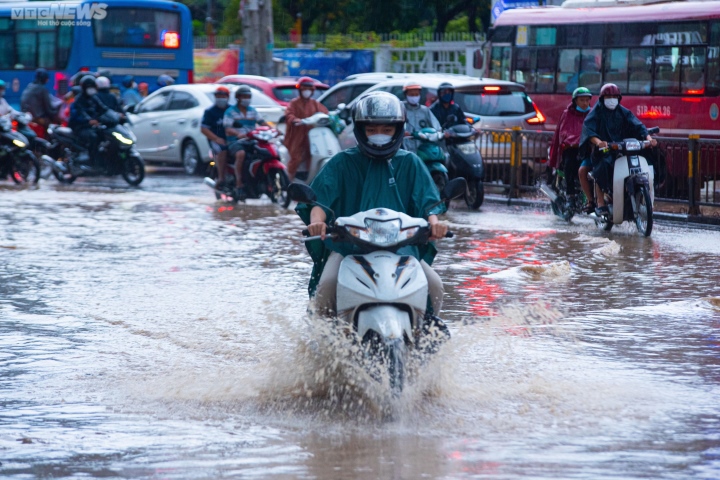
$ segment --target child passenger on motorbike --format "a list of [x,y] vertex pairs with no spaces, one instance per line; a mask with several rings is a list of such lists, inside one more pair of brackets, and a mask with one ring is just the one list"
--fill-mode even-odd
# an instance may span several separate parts
[[631,111],[619,104],[622,98],[619,88],[614,84],[608,83],[601,88],[599,100],[584,122],[580,142],[581,155],[585,158],[591,156],[593,168],[593,176],[596,181],[595,187],[598,207],[596,211],[598,215],[609,215],[609,210],[604,199],[603,192],[611,193],[614,168],[615,154],[607,149],[609,142],[621,142],[626,138],[645,139],[651,142],[653,148],[658,143],[649,135],[645,126],[633,115]]
[[247,197],[243,184],[242,175],[244,162],[248,153],[252,153],[252,145],[244,141],[252,130],[258,125],[265,125],[265,122],[254,107],[250,106],[252,95],[250,87],[242,84],[235,93],[237,103],[226,110],[224,114],[224,123],[228,147],[228,153],[230,160],[235,162],[234,166],[236,183],[235,192],[235,197],[243,201]]
[[[413,153],[400,149],[403,140],[406,115],[404,106],[396,96],[386,92],[375,92],[360,99],[353,110],[353,129],[358,142],[357,146],[334,155],[310,184],[317,196],[317,202],[332,209],[337,217],[348,216],[370,209],[384,207],[419,218],[427,218],[431,229],[431,239],[442,239],[447,232],[447,225],[439,222],[437,215],[444,212],[445,208],[429,173],[423,162]],[[316,312],[322,315],[334,316],[336,312],[336,290],[338,273],[343,256],[353,253],[352,246],[337,244],[325,239],[330,212],[320,207],[301,204],[295,209],[308,226],[310,235],[321,237],[325,242],[310,242],[308,248],[315,263],[309,288],[310,294],[314,296]],[[428,282],[432,312],[426,313],[426,321],[442,322],[431,313],[439,313],[442,306],[443,288],[441,279],[430,266],[435,254],[434,244],[430,243],[423,250],[413,247],[407,252],[420,260]]]
[[[579,145],[584,121],[590,111],[590,103],[592,96],[590,90],[584,87],[580,87],[573,90],[572,101],[562,113],[551,143],[548,167],[559,169],[564,172],[566,181],[567,207],[571,208],[575,204],[576,186],[581,160],[579,156]],[[590,208],[594,211],[592,204],[592,192],[585,172],[584,178],[581,174],[579,179],[583,190],[588,200],[588,205],[586,209]]]
[[422,87],[417,83],[409,82],[404,85],[403,90],[405,97],[404,105],[406,109],[407,119],[405,126],[405,137],[403,143],[403,148],[412,152],[416,152],[420,144],[419,140],[412,137],[413,132],[419,131],[423,128],[432,128],[439,132],[443,131],[441,125],[429,108],[424,105],[420,104],[421,93]]

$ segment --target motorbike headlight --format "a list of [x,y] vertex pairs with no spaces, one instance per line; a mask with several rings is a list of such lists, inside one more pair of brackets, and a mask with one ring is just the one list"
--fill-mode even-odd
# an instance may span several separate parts
[[475,153],[476,149],[476,147],[474,143],[466,143],[458,145],[459,150],[464,154],[469,155]]
[[113,136],[119,141],[124,144],[129,145],[133,143],[132,139],[127,138],[118,132],[112,132]]
[[625,143],[625,149],[628,151],[637,151],[641,150],[641,145],[639,141],[635,140],[627,140]]
[[388,246],[398,244],[401,226],[401,221],[398,219],[390,221],[382,221],[366,219],[365,224],[368,238],[367,241],[378,246]]
[[26,144],[20,140],[14,139],[13,142],[14,145],[20,148],[25,148],[26,146]]

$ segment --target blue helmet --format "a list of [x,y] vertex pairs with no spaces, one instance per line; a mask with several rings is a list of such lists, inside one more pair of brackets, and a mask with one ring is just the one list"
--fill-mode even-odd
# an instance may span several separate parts
[[170,85],[174,85],[175,81],[172,76],[165,74],[163,74],[158,77],[157,81],[158,85],[162,87]]
[[131,88],[134,82],[134,77],[131,75],[127,75],[123,77],[122,84],[125,88]]

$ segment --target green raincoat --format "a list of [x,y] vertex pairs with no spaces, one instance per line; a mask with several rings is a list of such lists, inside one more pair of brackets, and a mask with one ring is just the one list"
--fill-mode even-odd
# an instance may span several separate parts
[[[440,201],[440,196],[430,174],[425,165],[415,154],[401,149],[388,161],[375,160],[365,156],[355,147],[336,154],[323,168],[315,178],[311,185],[317,196],[317,202],[333,210],[336,217],[344,217],[375,208],[386,208],[405,213],[413,217],[427,219],[428,215],[445,213],[444,202],[430,209],[435,204]],[[334,243],[328,238],[323,242],[319,240],[305,243],[314,263],[309,286],[310,297],[314,295],[326,261],[332,250],[344,255],[353,254],[353,246],[346,243]],[[436,253],[435,246],[431,243],[426,247],[405,247],[399,252],[412,255],[431,264]],[[306,224],[309,224],[312,205],[299,204],[295,210]],[[332,213],[326,209],[327,220],[329,224],[333,223]]]

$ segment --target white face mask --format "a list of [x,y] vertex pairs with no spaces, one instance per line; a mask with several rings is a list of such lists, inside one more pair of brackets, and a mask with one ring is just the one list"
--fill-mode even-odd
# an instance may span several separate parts
[[605,107],[611,110],[615,110],[619,103],[619,100],[615,98],[606,98],[608,99],[604,99],[604,103]]
[[376,134],[368,137],[368,141],[372,144],[376,146],[382,146],[387,144],[391,141],[393,137],[390,135],[380,134]]
[[420,96],[419,95],[417,96],[406,96],[407,101],[412,105],[416,105],[418,104],[420,100]]
[[247,107],[250,105],[251,101],[251,99],[240,99],[240,105],[243,107]]
[[312,95],[313,94],[312,90],[302,90],[301,93],[302,97],[306,99],[309,99]]
[[217,98],[215,99],[215,103],[219,108],[223,108],[227,107],[228,103],[229,100],[226,98]]
[[86,91],[87,94],[91,96],[95,95],[97,93],[97,89],[93,88],[88,88]]

